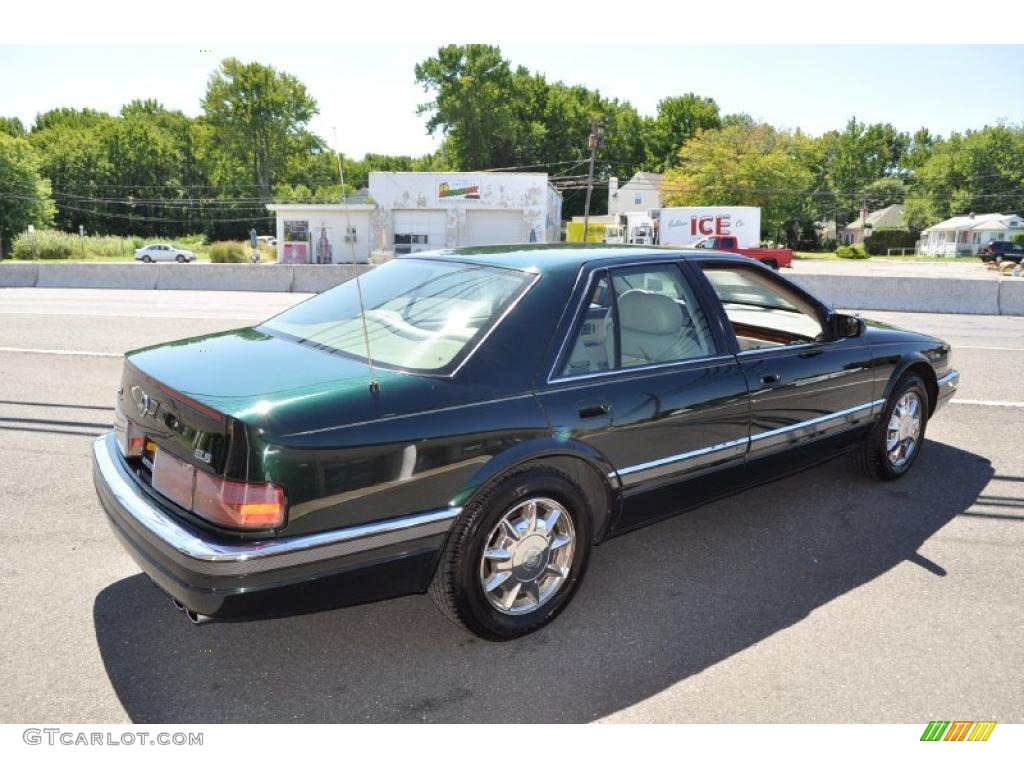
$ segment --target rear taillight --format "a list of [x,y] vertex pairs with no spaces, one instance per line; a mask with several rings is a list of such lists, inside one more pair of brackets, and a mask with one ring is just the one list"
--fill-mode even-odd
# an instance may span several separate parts
[[284,490],[279,486],[267,483],[246,483],[219,478],[198,470],[196,474],[192,506],[192,512],[215,524],[237,528],[256,529],[278,527],[284,523],[285,503]]
[[[285,493],[282,487],[268,483],[249,483],[224,479],[210,474],[172,456],[152,443],[138,445],[138,454],[152,457],[150,462],[152,487],[162,495],[180,506],[217,525],[237,529],[265,529],[281,527],[285,519]],[[129,455],[133,455],[134,443],[129,440]]]

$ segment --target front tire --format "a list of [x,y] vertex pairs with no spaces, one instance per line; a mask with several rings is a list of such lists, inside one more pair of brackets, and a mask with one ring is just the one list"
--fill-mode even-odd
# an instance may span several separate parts
[[186,263],[187,259],[184,255],[178,254],[180,255],[177,255],[176,259],[178,263]]
[[585,573],[591,545],[592,525],[583,494],[569,475],[548,466],[533,464],[519,468],[498,479],[467,506],[452,530],[429,591],[434,603],[447,618],[486,640],[509,641],[537,630],[553,620],[570,601]]
[[887,481],[898,479],[907,473],[922,451],[930,406],[928,392],[921,378],[914,373],[899,380],[880,417],[854,452],[855,465],[870,477]]
[[149,255],[145,255],[143,256],[142,257],[142,261],[145,263],[152,263],[152,259]]

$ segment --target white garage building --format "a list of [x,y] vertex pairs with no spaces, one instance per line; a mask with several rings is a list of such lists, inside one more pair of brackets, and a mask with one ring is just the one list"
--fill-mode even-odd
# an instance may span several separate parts
[[368,186],[358,204],[275,204],[266,206],[275,213],[279,261],[285,263],[365,263],[375,258],[445,248],[537,242],[556,242],[560,240],[562,198],[543,174],[481,172],[463,173],[370,172]]
[[384,249],[399,254],[442,248],[535,242],[557,242],[560,238],[562,196],[549,184],[547,174],[481,172],[477,173],[434,173],[370,172],[369,177],[369,195],[377,208],[375,213],[377,240]]
[[373,232],[375,206],[368,204],[273,204],[266,207],[276,214],[276,234],[279,263],[369,263],[371,250],[376,247]]

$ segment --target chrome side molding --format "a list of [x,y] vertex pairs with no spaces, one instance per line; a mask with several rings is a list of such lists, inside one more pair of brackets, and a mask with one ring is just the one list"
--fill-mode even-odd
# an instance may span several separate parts
[[[669,466],[672,471],[693,471],[723,461],[737,458],[749,450],[753,452],[770,449],[793,438],[808,437],[820,433],[836,431],[855,424],[863,418],[876,416],[886,399],[880,399],[818,417],[782,427],[752,434],[748,437],[741,438],[623,468],[615,472],[610,472],[608,477],[634,475]],[[645,478],[639,477],[632,479],[641,480]]]

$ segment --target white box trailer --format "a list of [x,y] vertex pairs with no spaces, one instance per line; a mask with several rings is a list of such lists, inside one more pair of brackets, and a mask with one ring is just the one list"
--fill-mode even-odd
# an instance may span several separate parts
[[727,235],[737,236],[739,248],[755,248],[760,246],[760,231],[761,211],[759,207],[739,207],[703,206],[701,207],[685,207],[661,208],[659,216],[660,244],[667,245],[689,246],[706,236]]

